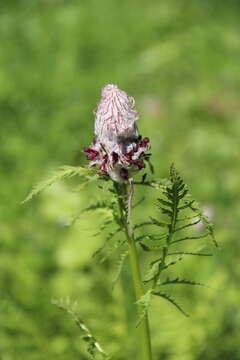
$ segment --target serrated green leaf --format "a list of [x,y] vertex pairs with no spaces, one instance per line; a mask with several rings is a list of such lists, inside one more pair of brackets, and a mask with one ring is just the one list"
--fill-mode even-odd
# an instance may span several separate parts
[[149,250],[150,251],[158,251],[162,249],[163,248],[163,244],[158,244],[155,242],[149,243],[145,243],[142,242],[141,241],[140,246],[142,245],[146,246]]
[[190,201],[186,201],[185,204],[179,207],[178,206],[178,211],[179,211],[183,210],[187,208],[191,208],[191,207],[195,201],[196,200],[192,200]]
[[155,218],[151,217],[150,216],[150,220],[152,224],[152,225],[156,225],[160,227],[168,227],[169,225],[169,223],[163,222],[160,221]]
[[182,221],[186,221],[195,219],[199,217],[198,215],[194,215],[192,216],[184,216],[181,218],[178,217],[177,221],[179,222]]
[[87,207],[82,210],[81,213],[89,212],[101,209],[107,209],[105,208],[109,209],[110,208],[110,204],[106,201],[100,201]]
[[201,256],[213,256],[213,254],[209,253],[205,253],[189,252],[182,251],[178,251],[176,252],[172,252],[168,253],[169,256],[174,255],[186,255]]
[[173,197],[172,193],[171,193],[168,191],[163,191],[162,194],[167,197],[167,199],[171,201],[172,202],[173,201]]
[[100,231],[93,236],[99,235],[109,224],[112,224],[113,220],[113,216],[112,212],[113,212],[112,208],[109,206],[111,206],[108,202],[104,201],[100,201],[96,203],[89,206],[85,208],[77,215],[73,216],[71,220],[70,225],[74,224],[75,222],[82,218],[82,215],[86,213],[89,213],[100,210],[104,210],[104,214],[106,218],[103,222],[100,228]]
[[[166,189],[167,193],[172,195],[173,197],[173,189],[169,186],[167,186]],[[172,187],[172,184],[171,185]]]
[[163,189],[166,185],[167,182],[168,184],[168,179],[153,179],[151,180],[142,182],[140,181],[134,181],[134,185],[140,185],[145,186],[152,187],[156,189]]
[[168,215],[171,219],[173,215],[173,212],[169,210],[162,207],[159,207],[159,209],[160,209],[162,213]]
[[128,249],[126,250],[122,253],[120,255],[119,259],[117,263],[117,269],[115,279],[113,280],[112,287],[113,290],[119,278],[122,271],[125,260],[128,255],[129,251]]
[[167,201],[160,198],[157,199],[160,204],[168,207],[172,208],[173,206],[172,202]]
[[83,320],[81,319],[76,311],[76,307],[77,303],[76,302],[72,303],[71,302],[69,298],[64,299],[62,298],[60,299],[54,299],[52,300],[52,304],[56,305],[59,309],[64,311],[70,315],[76,324],[83,334],[82,339],[82,340],[86,342],[87,346],[87,351],[91,358],[92,359],[96,359],[96,356],[99,354],[102,358],[106,360],[110,360],[110,358],[100,345],[96,339],[90,331]]
[[194,226],[198,224],[201,220],[202,219],[197,219],[195,222],[189,223],[177,228],[176,228],[174,232],[180,231],[186,228]]
[[[103,221],[98,232],[93,235],[96,236],[103,234],[102,233],[108,226],[109,225],[113,223],[113,219],[111,218],[112,219],[107,219]],[[122,230],[119,228],[115,230],[116,232],[116,233]]]
[[190,240],[196,240],[206,238],[209,234],[207,233],[205,234],[194,236],[188,236],[174,240],[171,243],[171,245],[179,242]]
[[135,242],[140,242],[146,240],[151,240],[155,242],[156,244],[156,242],[165,238],[166,238],[167,234],[168,233],[164,233],[162,234],[144,234],[139,236],[135,238]]
[[168,172],[170,172],[170,176],[171,180],[174,179],[172,180],[176,180],[177,175],[177,171],[173,162],[170,167],[170,171]]
[[160,263],[161,259],[157,259],[159,260],[154,262],[155,263],[150,264],[150,268],[147,271],[144,278],[143,282],[145,283],[149,282],[153,280],[158,276],[160,269]]
[[195,201],[195,202],[194,206],[190,206],[191,210],[195,212],[205,226],[212,240],[214,245],[217,247],[218,247],[218,244],[215,238],[214,230],[214,226],[213,225],[209,220],[207,216],[203,214],[203,212],[200,208],[199,204]]
[[25,203],[32,199],[33,197],[37,195],[48,187],[57,182],[65,179],[75,177],[73,176],[78,176],[84,178],[85,178],[87,182],[91,176],[96,176],[96,171],[92,169],[80,167],[66,166],[62,166],[54,174],[47,179],[41,182],[35,186],[26,198],[22,203]]
[[175,306],[181,313],[187,317],[189,317],[189,316],[175,300],[176,299],[174,299],[167,294],[166,293],[158,292],[154,291],[153,293],[152,291],[152,294],[163,298],[165,299]]
[[143,250],[147,252],[151,251],[151,248],[143,243],[140,242],[139,244]]
[[[102,246],[95,251],[92,256],[92,257],[97,259],[100,263],[104,262],[106,259],[126,241],[125,239],[120,242],[121,241],[115,241],[112,243],[109,242],[114,238],[114,236],[122,230],[123,229],[119,228],[114,231],[110,232],[109,232]],[[108,245],[108,249],[107,247]]]
[[180,200],[184,198],[188,192],[188,189],[186,189],[182,192],[184,193],[178,195],[178,199]]
[[183,259],[183,256],[181,256],[182,257],[178,257],[176,260],[170,261],[170,262],[165,264],[162,268],[162,270],[165,270],[169,267],[174,265]]
[[191,281],[193,280],[179,279],[178,277],[174,279],[170,279],[169,276],[167,279],[161,282],[158,282],[158,285],[162,285],[160,286],[166,285],[177,284],[192,285],[203,286],[207,286],[204,284],[199,282]]
[[181,180],[179,180],[176,185],[178,193],[179,194],[178,196],[179,200],[181,195],[180,194],[180,193],[186,186],[187,185],[183,183],[183,180],[179,181]]
[[150,220],[148,221],[143,222],[139,224],[137,224],[134,226],[134,230],[138,229],[145,226],[152,225],[157,225],[162,227],[166,226],[170,225],[169,224],[162,222],[161,222],[154,218],[150,217]]

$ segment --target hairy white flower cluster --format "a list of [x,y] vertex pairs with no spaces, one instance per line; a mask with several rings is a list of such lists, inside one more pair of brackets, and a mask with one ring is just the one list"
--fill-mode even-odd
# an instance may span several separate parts
[[123,182],[128,179],[131,173],[145,167],[144,160],[146,156],[145,152],[150,149],[149,139],[140,137],[135,123],[138,118],[138,114],[134,107],[134,99],[121,90],[116,85],[108,84],[102,90],[101,99],[95,114],[95,138],[93,142],[89,147],[85,147],[84,150],[87,154],[87,158],[90,162],[89,166],[92,167],[98,166],[100,172],[104,173],[110,176],[114,182]]

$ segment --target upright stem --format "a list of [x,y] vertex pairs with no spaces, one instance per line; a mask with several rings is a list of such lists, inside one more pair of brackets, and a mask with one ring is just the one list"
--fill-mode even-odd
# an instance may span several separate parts
[[[126,185],[120,185],[115,183],[115,188],[118,194],[118,199],[121,218],[124,227],[129,249],[130,264],[136,301],[138,301],[145,293],[143,288],[138,257],[136,246],[134,239],[133,229],[131,219],[132,199],[134,190],[133,183],[130,179],[130,189],[128,194]],[[149,323],[147,313],[139,326],[139,330],[141,333],[142,360],[152,360],[152,356],[150,334]],[[137,304],[137,308],[138,316],[140,316],[143,310],[141,304]],[[127,207],[126,204],[126,199],[127,201]]]

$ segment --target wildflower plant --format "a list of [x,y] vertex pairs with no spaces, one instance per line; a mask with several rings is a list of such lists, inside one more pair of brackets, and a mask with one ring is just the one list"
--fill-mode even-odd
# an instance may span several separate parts
[[[213,226],[202,212],[198,204],[192,197],[187,186],[173,165],[171,165],[168,179],[153,179],[152,168],[150,161],[150,142],[148,137],[142,137],[139,133],[136,123],[139,117],[134,107],[134,99],[121,90],[116,85],[110,84],[103,88],[100,101],[95,114],[95,136],[92,144],[84,148],[88,162],[87,166],[83,167],[63,166],[51,177],[33,188],[25,201],[29,200],[47,187],[60,180],[78,176],[82,185],[97,180],[99,187],[111,193],[111,199],[89,205],[84,211],[95,211],[102,208],[109,209],[112,219],[107,218],[101,225],[101,231],[106,228],[113,220],[115,224],[115,229],[110,231],[103,246],[94,254],[103,261],[114,252],[118,252],[119,258],[114,284],[120,276],[126,258],[129,257],[136,302],[131,306],[136,307],[138,318],[136,325],[141,335],[141,354],[142,360],[152,360],[150,328],[148,312],[153,298],[160,298],[167,301],[180,311],[183,315],[188,316],[188,314],[173,296],[168,293],[169,286],[180,285],[192,286],[204,284],[194,279],[185,279],[181,275],[173,276],[172,267],[189,256],[202,257],[211,256],[211,253],[204,251],[205,245],[195,247],[196,241],[211,239],[214,245],[217,245],[214,237]],[[154,217],[147,215],[144,221],[136,224],[132,224],[132,217],[134,190],[138,187],[149,187],[155,189],[158,193],[156,205],[158,216]],[[79,317],[70,301],[58,300],[53,301],[61,309],[70,314],[83,334],[83,340],[89,344],[87,348],[90,358],[94,359],[98,356],[105,359],[110,358],[99,344],[85,324]],[[134,179],[135,174],[145,168],[148,163],[150,170],[150,177],[145,170],[139,182]],[[141,269],[139,258],[147,254],[148,263],[146,269]],[[121,234],[121,241],[115,241],[116,234]],[[201,222],[201,233],[196,227]]]

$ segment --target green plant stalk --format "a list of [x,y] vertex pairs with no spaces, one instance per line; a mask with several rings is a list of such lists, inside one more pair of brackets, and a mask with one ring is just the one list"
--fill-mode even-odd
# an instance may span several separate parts
[[[129,249],[129,254],[132,277],[136,301],[138,301],[145,293],[143,288],[137,250],[135,244],[131,218],[132,199],[134,190],[132,181],[130,184],[130,189],[128,194],[127,190],[127,186],[125,184],[121,185],[115,183],[115,189],[118,195],[118,201],[120,213],[122,224],[124,226],[126,237],[128,243]],[[142,360],[152,360],[152,356],[151,343],[149,323],[147,313],[139,326],[139,330],[141,334],[141,342],[142,350],[141,352],[142,356]],[[142,312],[142,305],[137,303],[137,310],[139,317]]]

